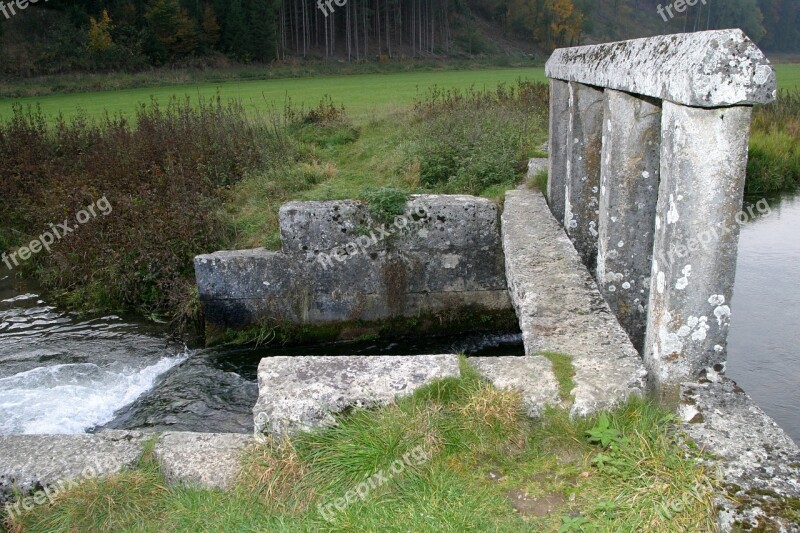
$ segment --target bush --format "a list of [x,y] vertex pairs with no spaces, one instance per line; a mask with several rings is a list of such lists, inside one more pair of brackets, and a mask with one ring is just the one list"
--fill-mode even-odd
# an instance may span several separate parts
[[419,162],[421,185],[440,192],[477,194],[497,185],[513,185],[519,175],[527,166],[527,160],[534,155],[538,146],[548,138],[543,117],[547,112],[547,85],[519,81],[517,87],[509,89],[502,85],[495,91],[442,91],[434,88],[426,98],[416,103],[415,109],[419,119],[414,156]]
[[188,100],[172,100],[165,108],[154,102],[139,108],[134,121],[106,116],[102,121],[90,122],[80,117],[68,122],[60,119],[50,127],[40,111],[17,107],[10,122],[0,125],[0,166],[4,201],[0,206],[0,242],[4,249],[27,242],[53,224],[58,223],[105,196],[113,207],[111,215],[95,218],[52,247],[52,253],[41,253],[23,267],[36,272],[45,286],[60,293],[66,302],[83,307],[119,308],[134,307],[147,314],[193,308],[185,303],[192,298],[194,255],[220,248],[225,239],[225,229],[217,214],[220,193],[249,169],[270,164],[287,152],[282,134],[249,121],[239,103],[224,104],[218,99],[191,104]]
[[366,192],[363,199],[368,203],[370,213],[374,219],[384,222],[392,221],[394,217],[403,215],[410,195],[409,192],[403,189],[392,187],[386,187]]

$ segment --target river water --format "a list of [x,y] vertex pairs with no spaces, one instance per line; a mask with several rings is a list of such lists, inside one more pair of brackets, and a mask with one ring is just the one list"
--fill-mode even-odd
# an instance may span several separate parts
[[[769,213],[747,222],[741,229],[728,350],[727,375],[733,379],[753,397],[759,405],[783,427],[796,442],[800,444],[800,194],[785,194],[781,197],[768,198]],[[758,202],[758,198],[749,198],[751,203]]]
[[[252,429],[252,408],[257,398],[256,371],[259,359],[273,355],[407,355],[425,353],[467,353],[485,355],[522,354],[520,334],[477,334],[455,337],[407,339],[399,342],[377,341],[290,349],[272,346],[257,348],[191,349],[170,340],[162,327],[133,318],[113,315],[88,317],[61,311],[47,302],[32,285],[0,274],[0,434],[31,433],[77,433],[106,428],[250,433]],[[800,442],[800,350],[797,345],[800,328],[800,196],[786,195],[769,200],[770,213],[747,222],[742,228],[729,348],[728,375],[737,381],[796,441]]]
[[485,355],[522,354],[521,335],[516,333],[406,339],[400,342],[376,341],[288,348],[273,346],[254,348],[191,349],[170,340],[163,328],[134,318],[113,315],[90,317],[60,311],[41,297],[30,283],[24,283],[5,276],[0,279],[0,434],[79,433],[103,428],[250,433],[253,426],[252,410],[257,398],[257,365],[263,357],[278,355],[408,355],[427,353],[467,353]]

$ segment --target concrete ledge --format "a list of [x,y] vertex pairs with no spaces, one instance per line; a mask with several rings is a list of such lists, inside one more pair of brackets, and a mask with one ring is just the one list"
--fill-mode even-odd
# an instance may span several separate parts
[[773,101],[776,95],[776,75],[768,60],[750,39],[740,29],[732,29],[659,36],[597,45],[557,49],[546,63],[546,74],[549,78],[614,89],[657,98],[688,106],[706,107],[763,104]]
[[106,431],[96,434],[64,435],[16,435],[0,436],[0,504],[10,500],[18,493],[24,496],[45,489],[48,494],[61,491],[85,480],[114,474],[123,469],[135,466],[143,452],[143,441],[153,436],[140,432],[118,431]]
[[716,456],[725,486],[725,498],[720,500],[720,528],[723,532],[748,530],[800,532],[800,524],[797,520],[800,515],[800,449],[784,431],[734,382],[714,374],[704,384],[683,384],[679,409],[687,435],[706,452]]
[[543,352],[556,352],[571,356],[576,375],[571,412],[573,416],[585,415],[597,410],[610,407],[644,391],[646,373],[641,358],[605,302],[566,234],[553,217],[541,192],[528,190],[507,191],[502,221],[503,244],[506,260],[506,274],[510,294],[520,322],[526,355],[535,356]]
[[460,376],[459,359],[457,355],[420,355],[416,356],[354,356],[270,357],[262,360],[258,368],[259,398],[254,411],[257,438],[266,435],[278,436],[332,426],[336,423],[334,415],[352,407],[366,408],[389,404],[397,397],[411,394],[419,388],[436,380]]
[[195,260],[196,278],[207,324],[216,328],[241,328],[254,325],[328,326],[358,321],[375,322],[405,317],[415,317],[464,310],[511,311],[506,287],[497,206],[489,200],[468,196],[421,195],[408,202],[405,215],[388,226],[371,218],[365,205],[358,202],[290,202],[281,208],[282,252],[272,252],[261,249],[220,252],[198,256]]
[[244,449],[255,441],[252,436],[239,434],[221,434],[182,432],[167,432],[160,437],[154,449],[154,453],[168,482],[199,487],[207,489],[228,489],[232,487],[240,469],[239,457]]

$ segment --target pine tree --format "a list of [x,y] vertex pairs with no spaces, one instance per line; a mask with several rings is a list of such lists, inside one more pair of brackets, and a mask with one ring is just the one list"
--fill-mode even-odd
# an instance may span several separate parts
[[247,54],[252,59],[260,61],[268,61],[276,58],[276,19],[278,11],[277,0],[250,0],[247,9],[249,28],[247,34]]

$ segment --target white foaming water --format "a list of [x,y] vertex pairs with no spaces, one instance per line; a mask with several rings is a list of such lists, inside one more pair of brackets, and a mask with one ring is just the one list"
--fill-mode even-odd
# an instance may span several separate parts
[[172,357],[164,357],[152,364],[143,363],[139,366],[129,363],[116,362],[103,367],[90,363],[61,364],[36,368],[0,379],[0,434],[69,434],[82,433],[91,428],[105,424],[112,420],[115,412],[131,404],[144,393],[152,389],[159,377],[188,358],[188,351],[181,355]]

